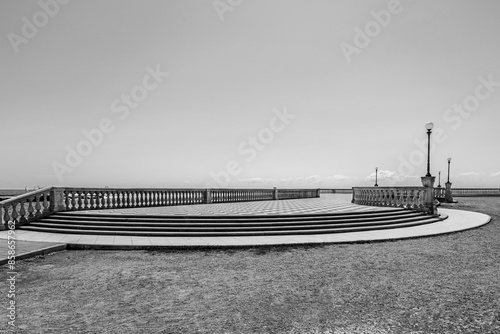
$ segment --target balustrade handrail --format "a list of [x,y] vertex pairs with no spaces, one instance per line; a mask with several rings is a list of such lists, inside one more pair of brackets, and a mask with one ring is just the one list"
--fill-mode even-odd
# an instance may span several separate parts
[[0,206],[10,204],[14,202],[29,198],[30,197],[40,194],[42,194],[53,189],[55,187],[49,186],[47,187],[31,191],[14,197],[9,198],[3,201],[0,201]]

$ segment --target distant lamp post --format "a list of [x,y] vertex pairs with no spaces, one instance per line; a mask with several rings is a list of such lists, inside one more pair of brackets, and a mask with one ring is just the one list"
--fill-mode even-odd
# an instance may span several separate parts
[[440,181],[441,170],[440,172],[439,170],[438,175],[439,175],[438,180],[438,186],[436,187],[441,188]]
[[428,122],[427,124],[426,122],[425,128],[427,129],[428,141],[428,148],[427,167],[427,173],[426,175],[427,177],[431,177],[430,168],[430,136],[434,125],[432,122]]
[[373,186],[378,187],[377,180],[378,182],[378,167],[375,167],[376,173],[375,185]]
[[449,158],[447,159],[448,163],[448,172],[447,181],[449,184],[450,180],[449,182],[450,168],[451,158]]
[[452,195],[451,187],[452,183],[450,181],[450,168],[451,158],[449,158],[447,159],[448,163],[448,172],[447,181],[445,184],[445,201],[449,203],[453,203],[454,201]]

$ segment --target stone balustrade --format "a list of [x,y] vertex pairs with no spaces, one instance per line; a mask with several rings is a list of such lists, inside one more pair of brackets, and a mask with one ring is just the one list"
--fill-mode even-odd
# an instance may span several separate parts
[[0,230],[4,229],[7,222],[12,221],[17,223],[15,224],[21,224],[30,221],[48,214],[53,211],[51,194],[53,187],[48,187],[8,199],[4,201],[0,202]]
[[398,207],[421,212],[433,215],[437,213],[436,205],[434,201],[434,193],[433,188],[429,187],[353,187],[353,196],[352,203],[363,205],[375,206]]
[[43,216],[49,215],[56,212],[124,208],[182,205],[237,202],[266,200],[312,198],[320,196],[319,189],[207,189],[162,189],[154,188],[150,189],[126,188],[72,188],[48,187],[0,202],[0,229],[5,229],[6,222],[13,221],[18,226]]
[[479,197],[496,196],[500,196],[500,188],[452,188],[452,193],[454,197],[475,197],[475,196]]
[[437,200],[441,201],[445,201],[446,195],[446,188],[442,187],[437,187],[435,188],[434,189],[434,195]]

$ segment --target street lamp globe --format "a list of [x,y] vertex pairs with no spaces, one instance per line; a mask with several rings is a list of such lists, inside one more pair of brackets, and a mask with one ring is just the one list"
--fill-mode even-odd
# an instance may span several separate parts
[[432,122],[428,122],[425,124],[425,128],[429,131],[433,129],[434,124]]

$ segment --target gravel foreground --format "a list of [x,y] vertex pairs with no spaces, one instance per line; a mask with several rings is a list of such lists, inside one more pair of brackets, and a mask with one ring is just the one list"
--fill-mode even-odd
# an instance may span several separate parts
[[43,333],[326,333],[500,333],[499,311],[500,307],[500,198],[458,198],[460,203],[442,207],[482,212],[491,215],[492,221],[483,227],[458,233],[427,238],[373,243],[207,250],[105,251],[65,251],[17,262],[15,329],[7,323],[8,292],[7,267],[3,268],[0,283],[3,315],[0,321],[0,332]]

